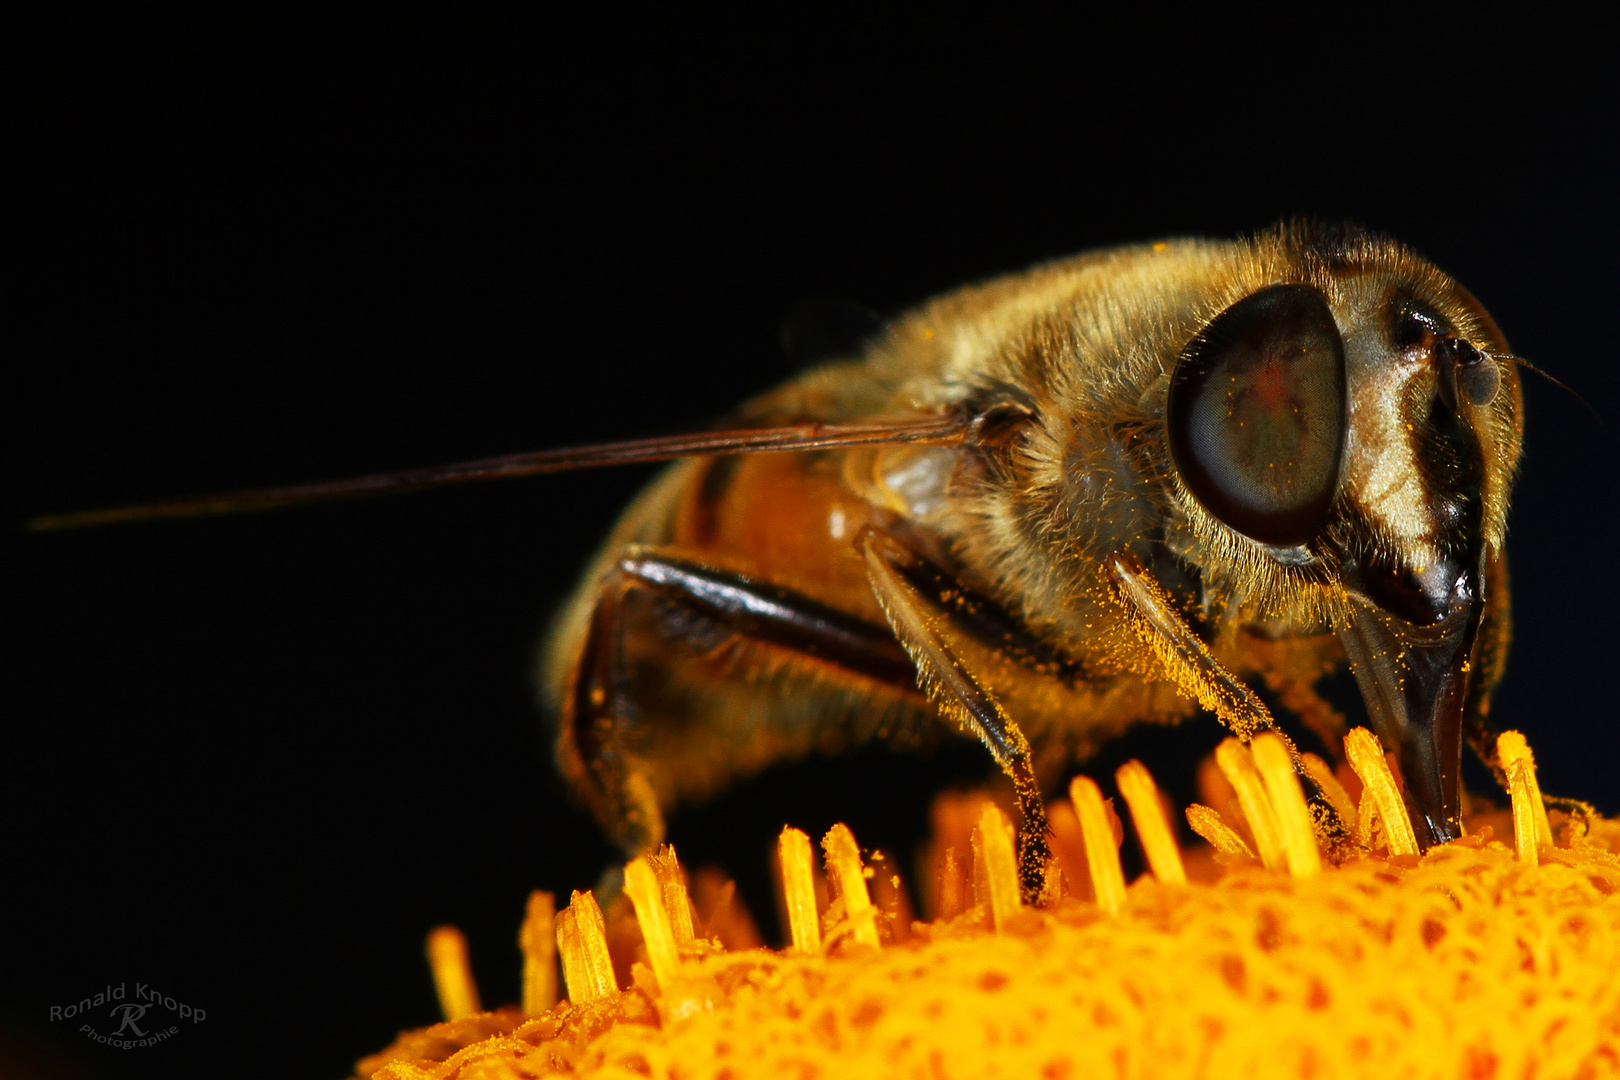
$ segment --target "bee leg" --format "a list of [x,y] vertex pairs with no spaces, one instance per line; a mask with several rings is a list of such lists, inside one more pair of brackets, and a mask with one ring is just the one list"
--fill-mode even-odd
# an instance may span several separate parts
[[623,648],[625,598],[633,592],[655,595],[701,618],[707,624],[751,640],[807,655],[886,685],[915,693],[916,675],[910,659],[888,630],[789,590],[664,552],[633,547],[618,561],[601,586],[571,684],[563,698],[557,750],[560,769],[619,846],[632,856],[654,850],[664,837],[664,819],[648,767],[636,757],[629,744],[634,691],[626,675]]
[[572,789],[580,795],[611,838],[628,856],[654,851],[666,834],[662,812],[646,769],[624,746],[627,722],[626,683],[622,659],[623,602],[630,584],[617,570],[602,584],[571,684],[563,698],[556,754],[559,768]]
[[1014,783],[1022,819],[1018,837],[1018,857],[1021,897],[1032,906],[1040,901],[1050,856],[1044,800],[1032,765],[1030,745],[1014,720],[1006,713],[989,688],[968,668],[939,632],[940,625],[955,623],[955,613],[937,596],[926,595],[914,584],[915,576],[902,571],[924,561],[888,532],[867,528],[857,539],[873,591],[916,669],[918,682],[941,712],[980,739]]
[[1489,717],[1491,695],[1504,672],[1511,635],[1510,588],[1505,557],[1499,554],[1487,562],[1484,575],[1484,609],[1469,660],[1470,674],[1463,714],[1464,737],[1477,756],[1490,770],[1504,792],[1510,790],[1509,777],[1498,756],[1496,745],[1499,733]]
[[1181,690],[1213,713],[1246,745],[1257,734],[1271,731],[1283,739],[1310,804],[1319,841],[1332,853],[1349,850],[1350,833],[1325,795],[1305,771],[1293,741],[1278,730],[1268,710],[1253,691],[1221,664],[1180,614],[1151,575],[1133,555],[1124,550],[1111,552],[1104,563],[1139,637],[1146,643]]

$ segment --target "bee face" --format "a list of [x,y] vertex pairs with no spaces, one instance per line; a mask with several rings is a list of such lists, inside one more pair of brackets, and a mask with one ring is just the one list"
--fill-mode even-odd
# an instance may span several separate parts
[[1235,593],[1255,592],[1243,579],[1258,562],[1279,582],[1260,607],[1284,615],[1321,611],[1345,647],[1376,729],[1397,755],[1431,843],[1457,836],[1459,759],[1471,661],[1487,607],[1492,566],[1500,557],[1508,491],[1520,446],[1519,392],[1513,370],[1492,356],[1507,350],[1489,319],[1461,289],[1393,246],[1366,241],[1334,251],[1300,251],[1294,280],[1249,291],[1215,316],[1177,358],[1165,409],[1168,444],[1181,505],[1201,540],[1189,549],[1206,578]]

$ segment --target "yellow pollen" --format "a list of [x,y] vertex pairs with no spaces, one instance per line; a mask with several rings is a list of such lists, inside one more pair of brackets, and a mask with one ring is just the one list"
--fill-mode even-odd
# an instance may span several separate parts
[[1316,783],[1340,817],[1345,827],[1353,833],[1358,829],[1358,816],[1357,807],[1326,761],[1316,754],[1307,752],[1300,755],[1306,773]]
[[779,837],[779,854],[781,881],[793,948],[802,953],[812,955],[821,954],[822,947],[815,892],[811,850],[808,835],[793,827],[785,827]]
[[[1418,847],[1407,811],[1381,746],[1375,736],[1365,728],[1357,727],[1345,736],[1346,753],[1352,768],[1364,785],[1363,810],[1362,817],[1366,819],[1367,801],[1366,794],[1370,794],[1385,835],[1389,853],[1397,856],[1418,854]],[[1366,830],[1370,839],[1370,825]]]
[[471,973],[465,938],[459,930],[452,926],[441,926],[431,931],[427,937],[426,951],[442,1013],[447,1021],[453,1021],[476,1014],[481,1011],[477,990]]
[[1071,780],[1070,795],[1084,838],[1088,868],[1097,905],[1110,915],[1118,915],[1125,902],[1125,886],[1115,838],[1099,788],[1088,776],[1080,775]]
[[1297,878],[1315,877],[1322,869],[1311,816],[1286,747],[1276,734],[1264,733],[1255,737],[1251,745],[1252,756],[1269,798],[1290,874]]
[[1270,869],[1283,869],[1287,862],[1274,812],[1250,753],[1237,738],[1227,738],[1216,748],[1215,757],[1217,764],[1234,790],[1263,864]]
[[1116,783],[1127,805],[1151,871],[1161,881],[1172,884],[1185,884],[1187,879],[1180,853],[1168,823],[1158,789],[1146,767],[1140,761],[1130,760],[1116,771]]

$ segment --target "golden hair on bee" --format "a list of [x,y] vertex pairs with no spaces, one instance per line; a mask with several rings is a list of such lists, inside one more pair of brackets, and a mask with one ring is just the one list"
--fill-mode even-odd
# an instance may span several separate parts
[[[1334,748],[1347,723],[1316,689],[1324,673],[1349,665],[1372,727],[1399,764],[1420,844],[1437,844],[1460,834],[1460,749],[1466,741],[1501,775],[1487,713],[1510,639],[1504,522],[1521,443],[1522,403],[1514,360],[1496,325],[1463,286],[1397,242],[1351,228],[1291,223],[1239,241],[1173,240],[1081,254],[943,295],[889,321],[856,319],[865,337],[737,411],[730,430],[527,454],[449,467],[40,520],[47,527],[228,510],[629,461],[676,460],[626,511],[556,623],[541,662],[561,773],[627,854],[650,853],[663,839],[665,813],[774,763],[879,739],[914,747],[952,726],[982,741],[1016,786],[1023,818],[1018,857],[1025,900],[1038,900],[1047,875],[1044,796],[1069,766],[1133,723],[1174,721],[1206,708],[1243,740],[1277,728],[1255,681]],[[1310,802],[1319,840],[1333,858],[1354,848],[1333,804],[1285,739]]]
[[[1084,254],[950,293],[895,319],[858,354],[830,363],[743,407],[739,424],[846,423],[957,414],[970,430],[959,443],[817,451],[792,458],[710,459],[676,465],[628,511],[550,642],[546,684],[560,717],[559,761],[626,848],[641,849],[661,836],[662,810],[772,761],[881,736],[915,742],[936,709],[983,739],[1019,784],[1028,818],[1061,768],[1133,722],[1177,720],[1203,704],[1246,737],[1273,724],[1244,680],[1258,677],[1320,729],[1343,725],[1313,684],[1348,653],[1375,724],[1408,773],[1408,787],[1430,842],[1455,834],[1460,739],[1487,745],[1483,719],[1506,645],[1506,577],[1499,551],[1521,427],[1518,382],[1499,331],[1466,290],[1396,242],[1349,229],[1290,224],[1234,243],[1184,239]],[[804,623],[844,616],[848,635],[899,639],[929,702],[912,693],[911,670],[885,684],[882,648],[832,661],[833,639],[788,629],[797,607]],[[780,606],[781,622],[765,629],[747,599],[717,600],[721,577]],[[1330,809],[1318,799],[1326,839],[1339,844]],[[1034,883],[1035,837],[1024,851],[1027,887]]]

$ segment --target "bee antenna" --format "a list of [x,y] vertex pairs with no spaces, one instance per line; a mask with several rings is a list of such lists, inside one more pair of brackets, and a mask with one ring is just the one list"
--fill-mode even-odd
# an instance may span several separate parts
[[970,420],[953,412],[937,416],[847,425],[811,421],[776,427],[701,432],[522,453],[496,458],[336,480],[221,493],[126,507],[34,517],[25,523],[30,531],[47,531],[149,520],[239,513],[367,496],[429,489],[456,484],[544,474],[613,465],[668,461],[683,457],[756,452],[785,452],[913,443],[954,446],[969,441]]
[[1496,354],[1496,359],[1511,362],[1538,375],[1567,392],[1589,412],[1601,427],[1604,423],[1602,415],[1586,398],[1558,378],[1524,358],[1510,354]]

